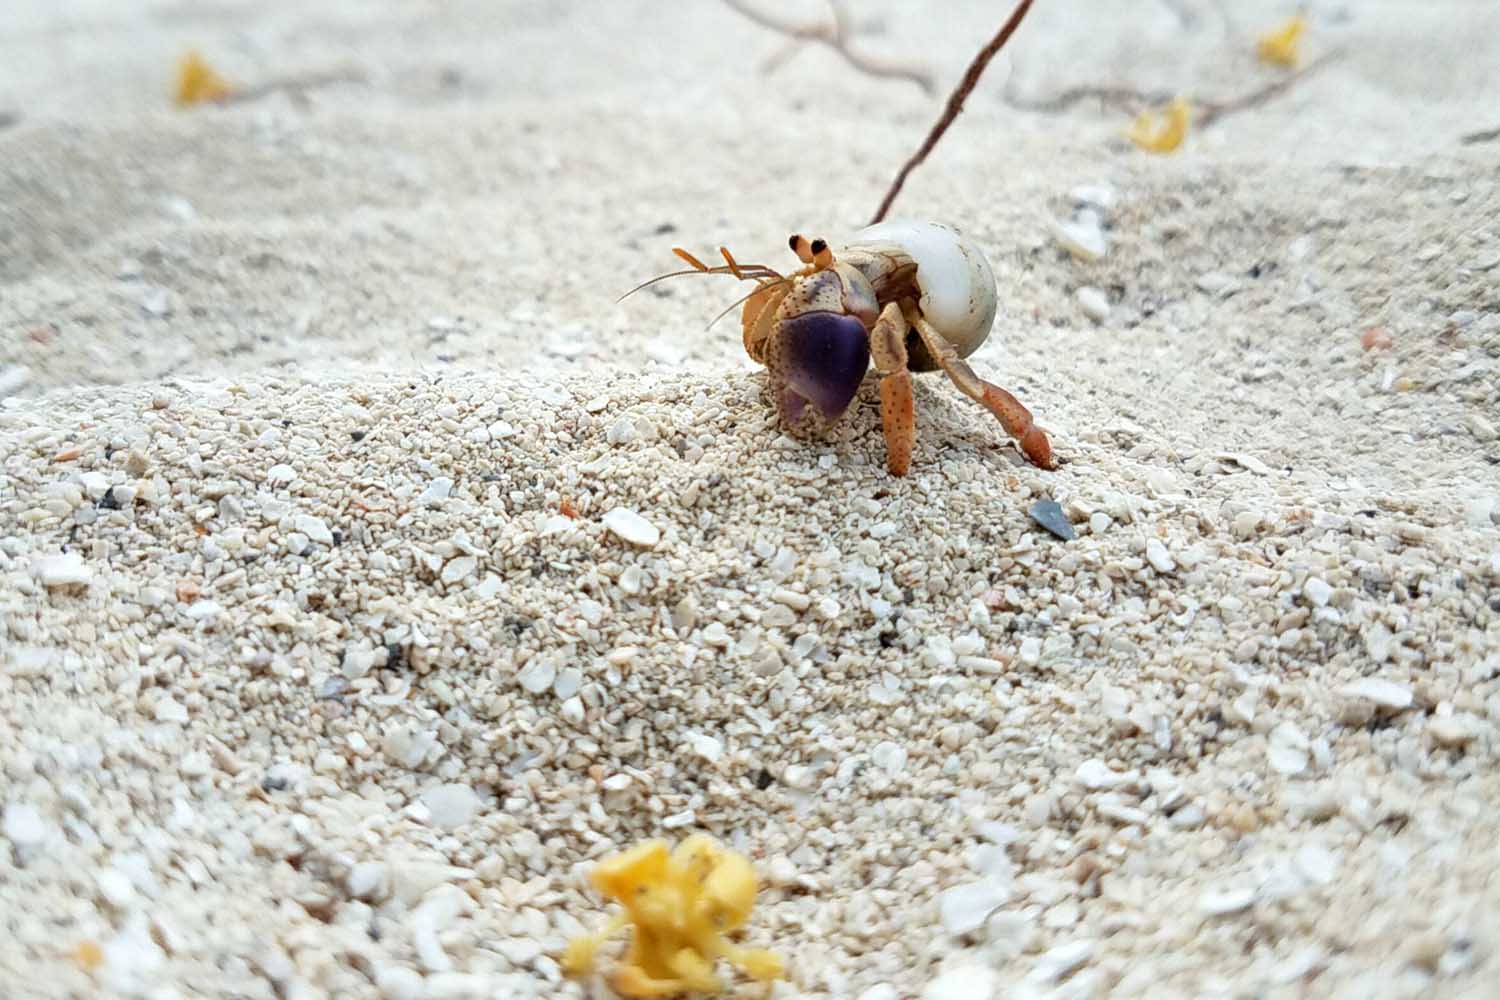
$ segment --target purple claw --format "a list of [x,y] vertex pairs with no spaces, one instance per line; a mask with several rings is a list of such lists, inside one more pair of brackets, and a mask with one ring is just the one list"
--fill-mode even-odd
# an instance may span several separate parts
[[850,315],[827,312],[810,312],[784,322],[777,334],[779,341],[774,372],[782,382],[782,410],[788,421],[794,425],[801,422],[806,403],[813,403],[828,423],[837,420],[847,408],[858,390],[869,364],[868,333],[859,319]]

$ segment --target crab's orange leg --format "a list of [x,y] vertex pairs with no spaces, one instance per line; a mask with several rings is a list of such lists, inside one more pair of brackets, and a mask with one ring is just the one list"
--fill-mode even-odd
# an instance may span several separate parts
[[1047,435],[1035,423],[1029,410],[1010,392],[979,377],[941,334],[913,310],[907,314],[908,321],[917,331],[929,353],[938,363],[960,391],[987,408],[999,421],[1004,429],[1018,444],[1022,452],[1031,463],[1043,469],[1054,469],[1056,465]]
[[908,325],[897,302],[887,304],[869,334],[870,355],[876,370],[884,376],[880,384],[882,428],[887,445],[889,471],[896,476],[904,476],[909,469],[915,442],[915,409],[913,387],[905,344]]

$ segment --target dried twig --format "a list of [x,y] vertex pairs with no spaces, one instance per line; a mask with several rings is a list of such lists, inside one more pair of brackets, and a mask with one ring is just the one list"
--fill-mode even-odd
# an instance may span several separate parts
[[[1047,113],[1062,112],[1081,102],[1093,99],[1131,114],[1168,103],[1175,95],[1170,92],[1139,90],[1124,86],[1098,85],[1072,87],[1050,98],[1028,98],[1017,95],[1008,88],[1004,98],[1007,104],[1019,110]],[[1262,87],[1243,95],[1223,100],[1193,99],[1192,103],[1197,110],[1195,127],[1206,128],[1226,116],[1260,106],[1281,95],[1303,79],[1342,56],[1342,50],[1335,50]]]
[[232,89],[227,95],[215,99],[211,102],[224,105],[255,101],[275,93],[284,92],[295,100],[305,100],[309,91],[337,84],[366,82],[365,74],[356,70],[343,70],[286,77],[251,86]]
[[1223,101],[1200,100],[1195,102],[1200,111],[1196,125],[1204,129],[1227,115],[1260,106],[1281,95],[1299,82],[1320,69],[1342,57],[1341,49],[1329,52],[1287,75],[1243,96]]
[[[835,51],[853,67],[870,76],[903,79],[915,84],[928,94],[933,94],[935,87],[931,75],[925,70],[860,54],[851,48],[849,21],[840,3],[830,2],[832,21],[818,24],[796,24],[780,20],[758,10],[741,0],[724,0],[725,4],[743,16],[761,26],[788,37],[794,43],[811,42],[826,45]],[[794,47],[776,53],[768,65],[780,65],[796,51]]]
[[1480,144],[1500,139],[1500,126],[1493,128],[1481,130],[1463,135],[1460,139],[1461,143],[1467,145]]
[[901,168],[871,221],[872,225],[883,219],[911,171],[924,160],[960,112],[965,99],[974,88],[993,57],[1004,47],[1031,7],[1032,0],[1020,0],[1010,17],[985,47],[974,57],[961,80],[949,98],[941,116],[916,152]]
[[1165,91],[1150,92],[1115,86],[1081,86],[1070,88],[1050,98],[1028,98],[1017,95],[1008,83],[1003,100],[1010,106],[1019,110],[1042,113],[1057,113],[1065,111],[1080,103],[1093,100],[1127,113],[1134,114],[1149,107],[1159,106],[1172,100],[1176,95]]

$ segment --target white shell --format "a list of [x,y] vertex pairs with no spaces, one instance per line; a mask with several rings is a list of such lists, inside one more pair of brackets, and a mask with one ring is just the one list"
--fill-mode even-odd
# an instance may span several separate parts
[[917,282],[923,293],[918,304],[924,316],[966,358],[984,342],[992,327],[997,309],[997,291],[993,273],[983,253],[972,240],[952,227],[941,223],[896,220],[875,224],[852,234],[849,249],[895,244],[918,265]]

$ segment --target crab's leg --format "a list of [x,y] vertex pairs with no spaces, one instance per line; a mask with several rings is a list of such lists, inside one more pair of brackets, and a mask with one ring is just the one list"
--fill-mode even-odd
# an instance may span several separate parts
[[913,311],[906,316],[918,333],[929,354],[934,358],[959,390],[985,407],[998,419],[1007,433],[1016,440],[1025,457],[1033,464],[1044,469],[1056,468],[1049,440],[1044,432],[1035,425],[1031,413],[1009,391],[981,379],[945,338],[922,317]]
[[909,468],[915,440],[914,399],[911,374],[908,369],[908,357],[905,345],[908,324],[897,303],[887,303],[869,334],[870,354],[875,368],[883,377],[880,384],[882,426],[887,445],[889,471],[896,476],[904,476]]

